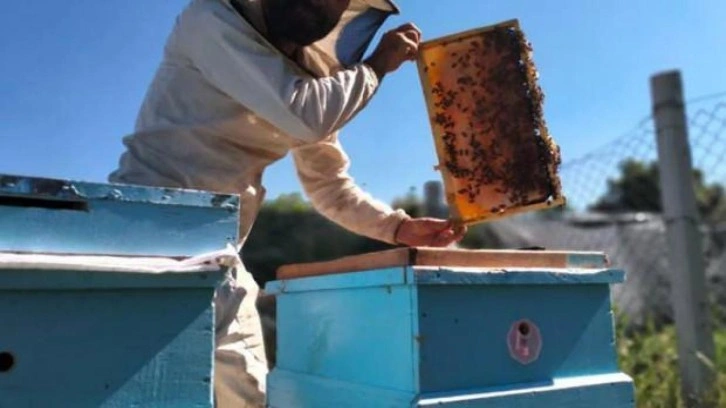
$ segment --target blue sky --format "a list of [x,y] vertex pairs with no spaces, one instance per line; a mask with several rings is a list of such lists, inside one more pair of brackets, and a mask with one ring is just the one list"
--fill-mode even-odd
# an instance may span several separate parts
[[[116,165],[122,149],[121,138],[131,131],[139,105],[160,58],[162,46],[174,19],[187,0],[65,1],[4,2],[0,23],[0,173],[103,181]],[[722,0],[613,0],[609,1],[541,0],[448,0],[398,0],[403,12],[386,23],[389,28],[413,20],[429,39],[517,17],[535,49],[535,59],[546,96],[545,113],[551,133],[562,148],[564,161],[574,159],[628,131],[649,111],[649,76],[658,71],[675,68],[683,71],[688,98],[726,90],[726,3]],[[429,180],[441,179],[433,169],[436,157],[416,68],[410,64],[387,79],[372,104],[342,132],[342,142],[353,162],[351,173],[372,195],[388,201]],[[271,198],[300,188],[289,159],[270,167],[264,178]]]

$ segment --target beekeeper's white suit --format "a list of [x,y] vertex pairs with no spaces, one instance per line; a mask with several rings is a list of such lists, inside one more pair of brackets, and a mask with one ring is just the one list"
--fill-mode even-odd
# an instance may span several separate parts
[[[254,0],[244,1],[244,18],[225,0],[193,0],[179,17],[166,45],[161,65],[147,94],[137,121],[135,133],[124,139],[126,149],[118,169],[110,175],[110,182],[200,189],[241,194],[240,246],[248,235],[264,196],[261,180],[265,167],[291,152],[304,190],[317,211],[357,234],[392,243],[398,226],[407,215],[371,198],[358,188],[347,172],[350,163],[337,138],[337,130],[365,106],[379,85],[376,75],[367,65],[357,64],[318,80],[283,56],[262,37],[265,30],[258,3]],[[219,407],[263,406],[264,402],[265,378],[267,367],[259,319],[255,304],[258,288],[248,271],[237,271],[217,293],[217,345],[215,363],[215,400]],[[326,64],[309,61],[309,67],[317,67],[317,74],[328,74]]]

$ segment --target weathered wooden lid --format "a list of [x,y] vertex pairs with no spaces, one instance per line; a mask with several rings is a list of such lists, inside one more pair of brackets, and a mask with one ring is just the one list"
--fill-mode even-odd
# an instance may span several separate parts
[[346,257],[326,262],[291,264],[280,267],[277,272],[277,279],[284,280],[316,276],[407,266],[497,269],[525,268],[548,269],[601,269],[609,267],[609,262],[605,254],[596,252],[577,252],[526,250],[473,250],[430,248],[400,248]]

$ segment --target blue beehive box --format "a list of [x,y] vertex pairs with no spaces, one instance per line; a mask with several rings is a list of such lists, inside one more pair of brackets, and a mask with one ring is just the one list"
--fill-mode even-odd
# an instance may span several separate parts
[[217,264],[189,266],[191,262],[237,241],[239,204],[238,197],[200,192],[113,185],[0,175],[0,407],[111,407],[212,406],[214,323],[213,292],[225,273]]
[[275,282],[268,283],[266,291],[277,296],[278,353],[277,366],[267,379],[270,408],[300,407],[415,407],[436,406],[467,407],[633,407],[632,379],[619,371],[616,358],[609,285],[624,281],[624,271],[610,269],[603,254],[532,251],[471,251],[420,249],[399,249],[323,263],[282,267]]

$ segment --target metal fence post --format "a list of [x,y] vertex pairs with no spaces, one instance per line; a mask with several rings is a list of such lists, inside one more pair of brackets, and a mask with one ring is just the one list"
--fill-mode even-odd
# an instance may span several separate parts
[[689,406],[699,406],[705,394],[711,391],[714,377],[712,370],[706,363],[714,359],[714,345],[705,278],[704,262],[698,212],[693,184],[692,162],[688,136],[681,76],[679,70],[655,74],[651,79],[651,92],[656,128],[662,203],[668,237],[670,269],[672,279],[671,293],[678,339],[678,351],[683,395]]

